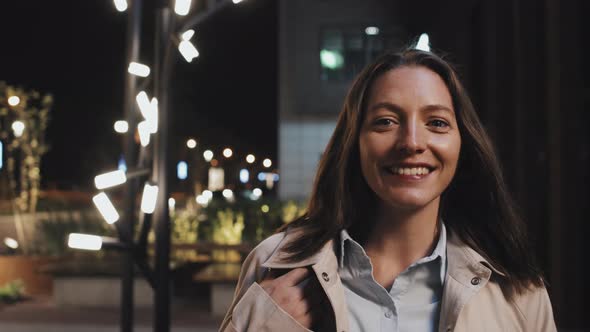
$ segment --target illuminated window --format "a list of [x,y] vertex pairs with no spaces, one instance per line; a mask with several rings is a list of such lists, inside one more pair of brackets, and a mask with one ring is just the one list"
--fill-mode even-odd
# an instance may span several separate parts
[[321,79],[324,81],[346,81],[351,79],[367,64],[376,58],[379,54],[388,49],[399,49],[402,45],[403,36],[400,30],[396,29],[387,29],[375,26],[370,26],[360,27],[340,28],[326,28],[321,31],[321,43],[319,53],[321,72]]

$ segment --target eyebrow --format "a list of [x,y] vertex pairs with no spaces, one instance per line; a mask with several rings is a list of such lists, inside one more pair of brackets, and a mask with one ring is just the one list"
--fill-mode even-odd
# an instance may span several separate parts
[[[393,112],[402,112],[403,108],[398,105],[392,103],[386,102],[380,102],[370,107],[369,111],[373,111],[382,108],[386,109]],[[446,111],[454,114],[454,110],[444,105],[438,104],[432,104],[422,107],[421,110],[427,112],[441,110]]]

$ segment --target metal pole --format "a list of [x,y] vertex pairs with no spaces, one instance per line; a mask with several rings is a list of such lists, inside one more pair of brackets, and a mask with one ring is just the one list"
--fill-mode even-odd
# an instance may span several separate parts
[[155,89],[157,93],[159,104],[159,111],[158,132],[154,145],[154,156],[153,179],[159,188],[156,208],[154,212],[155,232],[155,294],[154,332],[168,332],[170,328],[170,309],[171,293],[170,272],[169,268],[170,260],[170,223],[168,203],[169,190],[167,180],[168,150],[168,118],[169,106],[168,93],[170,82],[170,74],[172,63],[171,50],[171,35],[174,24],[174,18],[168,6],[164,6],[157,11],[156,24],[157,41],[156,46],[156,62],[159,66],[155,78]]
[[[133,332],[133,313],[134,309],[133,298],[134,276],[134,258],[132,250],[126,250],[122,252],[122,264],[121,301],[120,305],[121,315],[120,320],[122,332]],[[127,30],[127,61],[126,66],[133,61],[137,61],[139,56],[140,46],[141,14],[142,0],[132,0],[130,4],[129,15]],[[124,243],[132,244],[133,238],[134,221],[136,216],[135,209],[135,200],[137,189],[137,179],[131,179],[125,189],[124,199],[125,208],[125,212],[119,228],[119,236]],[[136,110],[135,106],[136,78],[125,71],[126,82],[124,98],[124,110],[125,116],[130,128],[136,128]],[[125,137],[124,150],[125,161],[129,168],[136,164],[137,147],[134,141],[134,131],[130,130]]]

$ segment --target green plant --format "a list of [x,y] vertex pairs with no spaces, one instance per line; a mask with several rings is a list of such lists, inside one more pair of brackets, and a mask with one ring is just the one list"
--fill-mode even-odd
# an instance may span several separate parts
[[49,212],[48,217],[38,221],[37,226],[37,235],[35,251],[41,254],[56,256],[63,255],[67,250],[67,238],[70,233],[85,233],[104,236],[114,236],[114,229],[107,224],[93,211],[67,211],[65,212]]
[[23,299],[25,290],[24,285],[21,279],[17,279],[10,282],[1,287],[0,288],[0,303],[7,303],[9,304],[17,302]]
[[[242,240],[242,232],[244,228],[244,216],[242,212],[236,211],[228,208],[226,209],[217,211],[217,217],[212,223],[213,236],[212,239],[214,243],[232,245],[240,244]],[[238,252],[234,250],[213,250],[212,255],[213,260],[226,262],[231,261],[240,261],[240,256]]]

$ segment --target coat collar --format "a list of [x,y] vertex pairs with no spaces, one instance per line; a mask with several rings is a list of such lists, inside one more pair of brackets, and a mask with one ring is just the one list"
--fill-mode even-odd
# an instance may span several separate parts
[[461,271],[465,271],[471,274],[487,274],[490,270],[501,276],[505,276],[506,275],[497,269],[475,250],[466,244],[453,232],[448,231],[449,234],[447,242],[447,252],[449,264],[449,274],[454,273],[461,273]]
[[[447,229],[447,244],[448,274],[464,281],[469,276],[468,281],[472,278],[474,274],[479,275],[488,279],[491,271],[502,276],[506,275],[492,266],[483,256],[460,240],[458,236],[453,232]],[[290,243],[300,235],[302,231],[296,230],[289,230],[285,234],[274,253],[261,265],[266,268],[285,269],[290,269],[307,266],[311,266],[316,264],[323,260],[324,256],[330,254],[334,255],[336,250],[341,255],[339,248],[335,248],[335,240],[328,241],[321,249],[313,255],[303,260],[294,262],[287,262],[286,258],[289,255],[282,250],[286,245]]]
[[334,241],[332,240],[328,241],[321,249],[313,255],[303,260],[294,262],[288,262],[287,260],[288,254],[283,251],[282,249],[298,237],[302,232],[298,230],[288,230],[274,252],[262,265],[264,268],[283,269],[291,269],[308,266],[312,266],[323,260],[324,256],[334,253],[333,246],[334,248]]

